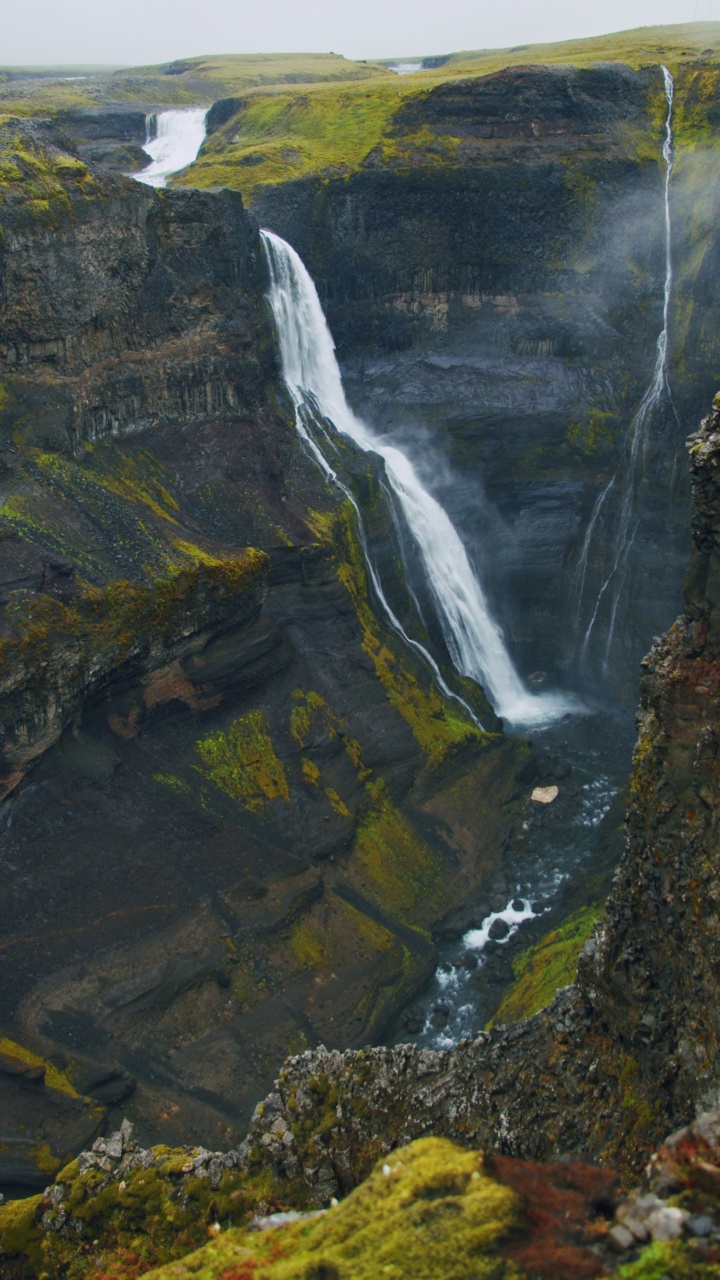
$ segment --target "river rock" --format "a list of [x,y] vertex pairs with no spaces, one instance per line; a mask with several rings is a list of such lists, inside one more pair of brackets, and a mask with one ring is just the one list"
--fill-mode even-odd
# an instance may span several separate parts
[[534,788],[531,794],[531,800],[544,805],[550,804],[556,800],[559,794],[559,789],[557,785],[550,785],[548,786],[539,786]]

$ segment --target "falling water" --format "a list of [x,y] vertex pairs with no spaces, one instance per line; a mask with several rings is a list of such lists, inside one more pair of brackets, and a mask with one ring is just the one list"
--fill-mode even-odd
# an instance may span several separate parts
[[604,656],[607,663],[611,648],[620,599],[627,575],[629,556],[638,530],[639,514],[636,504],[637,491],[642,477],[649,440],[649,431],[655,409],[664,396],[673,408],[667,370],[669,317],[673,283],[671,245],[670,185],[674,163],[672,123],[674,91],[673,76],[664,64],[662,68],[667,108],[662,154],[665,164],[664,197],[665,253],[665,275],[662,329],[657,340],[653,378],[629,427],[623,455],[614,474],[597,499],[584,539],[575,579],[575,589],[579,622],[581,614],[590,553],[599,519],[606,508],[611,495],[619,488],[619,482],[624,480],[624,491],[615,530],[610,570],[600,588],[583,640],[581,656],[585,658],[603,600],[607,597],[610,602],[609,622]]
[[[449,652],[457,671],[484,686],[498,714],[514,723],[535,724],[553,719],[568,709],[566,701],[557,695],[530,695],[515,670],[461,540],[443,508],[423,487],[409,459],[397,447],[387,444],[353,413],[346,401],[332,339],[312,280],[298,255],[287,243],[269,231],[262,232],[271,274],[270,300],[278,333],[284,378],[295,406],[297,430],[328,479],[340,483],[321,446],[332,447],[328,423],[364,451],[378,454],[384,460],[386,476],[417,547]],[[376,570],[368,556],[370,575],[392,626],[408,639],[386,601]],[[423,649],[435,673],[439,677],[437,665]]]
[[[151,162],[145,169],[132,175],[140,182],[157,187],[164,187],[168,177],[185,168],[195,160],[206,135],[206,124],[207,108],[194,108],[162,111],[156,116],[147,116],[147,140],[142,149],[151,157]],[[153,126],[155,124],[155,134],[151,137]]]

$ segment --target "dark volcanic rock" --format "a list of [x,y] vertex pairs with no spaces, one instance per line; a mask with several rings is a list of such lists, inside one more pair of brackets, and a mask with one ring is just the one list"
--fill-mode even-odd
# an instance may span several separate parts
[[[82,182],[69,181],[56,198],[58,224],[51,235],[24,203],[6,202],[0,213],[0,225],[11,248],[0,260],[0,360],[15,377],[8,425],[31,410],[38,444],[49,419],[66,426],[76,450],[84,442],[158,426],[256,415],[266,410],[278,381],[273,336],[261,295],[266,283],[264,260],[256,231],[235,194],[162,193],[98,172]],[[39,154],[35,137],[30,130],[24,144]],[[14,131],[4,143],[12,154]]]
[[[440,1133],[503,1152],[534,1157],[583,1150],[635,1169],[645,1161],[648,1146],[670,1127],[687,1121],[717,1095],[717,921],[713,905],[718,893],[717,869],[709,853],[717,845],[720,664],[718,656],[720,463],[720,406],[690,441],[694,500],[693,555],[686,586],[688,612],[658,641],[643,665],[637,745],[629,794],[626,847],[601,924],[581,953],[577,984],[558,992],[549,1008],[524,1022],[494,1029],[449,1052],[432,1052],[407,1045],[343,1055],[321,1049],[286,1062],[272,1102],[294,1124],[288,1098],[311,1123],[301,1131],[308,1156],[322,1151],[323,1187],[346,1189],[364,1175],[371,1157],[380,1154],[379,1134],[388,1147],[427,1133]],[[328,1136],[312,1114],[312,1080],[326,1078],[338,1105],[338,1119]],[[257,1114],[253,1132],[258,1138],[267,1125]]]
[[[675,325],[672,382],[679,423],[666,404],[655,425],[656,445],[610,663],[605,662],[606,623],[581,662],[583,638],[614,552],[606,534],[596,540],[583,600],[574,574],[593,507],[621,458],[627,431],[652,376],[663,306],[664,236],[658,112],[664,99],[660,68],[635,71],[618,64],[590,69],[527,67],[440,85],[399,108],[382,143],[356,173],[278,183],[255,193],[254,213],[296,246],[316,281],[339,350],[352,403],[373,425],[400,440],[462,532],[523,671],[548,670],[551,681],[585,682],[592,697],[601,685],[633,708],[637,667],[652,638],[667,627],[682,603],[678,585],[685,565],[688,492],[680,459],[683,439],[715,388],[697,357],[715,323],[708,309],[717,267],[715,242],[687,215],[701,183],[700,173],[674,173],[673,235],[678,305],[687,310],[693,331],[683,348]],[[706,253],[694,251],[701,233]]]
[[[278,372],[259,234],[232,193],[160,193],[91,170],[25,125],[0,137],[18,180],[0,214],[5,234],[0,291],[1,420],[0,623],[4,801],[0,847],[8,886],[0,910],[4,946],[0,1022],[17,1041],[79,1063],[81,1086],[112,1109],[127,1108],[143,1135],[226,1144],[244,1131],[249,1113],[287,1053],[322,1043],[360,1045],[375,1041],[426,981],[437,961],[430,934],[438,917],[476,898],[497,864],[520,795],[514,778],[529,756],[527,743],[504,741],[480,690],[473,694],[487,733],[440,698],[422,661],[376,615],[353,516],[301,448]],[[400,576],[392,516],[380,494],[378,473],[349,452],[341,465],[372,511],[367,530],[400,609],[409,593]],[[479,813],[477,794],[492,797]]]

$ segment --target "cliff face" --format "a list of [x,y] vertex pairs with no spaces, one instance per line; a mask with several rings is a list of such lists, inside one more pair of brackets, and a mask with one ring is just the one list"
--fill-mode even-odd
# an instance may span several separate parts
[[720,1081],[717,1045],[718,883],[714,852],[717,847],[720,780],[717,755],[720,730],[720,561],[720,407],[716,407],[689,442],[693,492],[692,559],[685,585],[687,612],[653,648],[642,669],[638,731],[628,811],[628,851],[618,873],[595,954],[587,957],[580,975],[596,1011],[642,1065],[648,1088],[660,1086],[672,1119],[683,1119],[690,1109],[716,1103]]
[[[250,194],[255,215],[295,244],[315,278],[337,341],[352,403],[379,428],[396,434],[421,463],[433,445],[441,459],[432,482],[472,548],[495,606],[523,667],[608,690],[634,705],[636,668],[652,637],[665,628],[679,608],[688,512],[686,485],[673,483],[673,461],[714,388],[706,375],[711,334],[706,297],[713,270],[705,214],[692,218],[701,189],[695,169],[716,173],[712,157],[679,162],[672,183],[673,238],[678,310],[670,341],[673,389],[679,420],[664,403],[654,427],[664,440],[649,464],[639,541],[649,553],[632,560],[611,663],[605,661],[604,638],[609,620],[602,611],[583,666],[578,660],[600,588],[613,563],[612,533],[599,529],[581,602],[573,578],[593,506],[623,457],[626,433],[652,377],[662,319],[664,260],[662,129],[667,109],[660,68],[636,71],[618,64],[599,68],[525,67],[436,86],[395,108],[380,140],[353,172],[258,184]],[[244,137],[242,112],[227,127],[228,137]],[[675,113],[681,112],[687,82],[678,78]],[[260,137],[249,160],[272,155]],[[692,356],[702,342],[704,371]]]
[[[40,444],[43,428],[68,429],[75,450],[84,442],[154,426],[256,414],[266,406],[278,379],[270,323],[262,303],[264,276],[258,236],[237,195],[190,192],[166,196],[87,169],[62,151],[41,146],[42,136],[30,127],[5,126],[1,142],[9,176],[0,217],[4,246],[0,282],[0,359],[14,379],[8,412],[17,417],[31,410]],[[33,394],[40,404],[24,403]]]
[[718,785],[718,512],[720,508],[720,408],[716,408],[690,442],[694,505],[692,562],[686,585],[687,612],[654,647],[643,665],[636,748],[630,789],[625,850],[601,924],[582,951],[576,984],[559,992],[549,1008],[524,1022],[495,1028],[449,1052],[435,1053],[410,1046],[342,1054],[321,1051],[288,1060],[266,1105],[256,1112],[250,1138],[281,1178],[294,1177],[272,1124],[278,1115],[294,1130],[300,1160],[312,1158],[314,1183],[321,1198],[354,1186],[381,1151],[426,1133],[443,1134],[515,1155],[550,1157],[566,1151],[585,1151],[632,1171],[643,1165],[657,1138],[717,1101],[720,1080],[717,1055],[717,868],[712,855],[717,843]]
[[[0,1084],[7,1123],[0,1155],[0,1183],[36,1188],[102,1119],[102,1108],[122,1105],[150,1137],[200,1138],[219,1146],[244,1133],[250,1111],[288,1052],[321,1042],[362,1044],[375,1040],[437,962],[430,934],[438,919],[484,892],[510,893],[499,859],[521,789],[528,748],[503,739],[481,694],[476,703],[487,732],[438,692],[412,649],[384,628],[368,583],[353,516],[301,448],[277,369],[259,236],[234,193],[158,193],[86,168],[28,128],[4,134],[0,335],[2,364],[0,508],[0,718],[3,725],[1,850],[9,881],[0,912],[4,945],[0,1024],[14,1046]],[[346,466],[372,500],[368,534],[395,561],[392,516],[378,498],[377,475],[348,455]],[[75,1099],[61,1124],[48,1059],[70,1068]],[[30,1047],[47,1065],[34,1079],[30,1122],[23,1074],[11,1067]]]

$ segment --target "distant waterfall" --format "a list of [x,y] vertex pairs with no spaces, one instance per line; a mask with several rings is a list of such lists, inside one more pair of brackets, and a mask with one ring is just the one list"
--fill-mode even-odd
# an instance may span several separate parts
[[151,158],[151,163],[143,170],[132,175],[137,181],[156,187],[164,187],[168,177],[190,165],[195,160],[206,135],[206,125],[207,107],[161,111],[156,115],[149,115],[146,120],[146,142],[142,148]]
[[[443,508],[423,487],[409,459],[398,448],[386,443],[352,412],[346,400],[332,340],[314,284],[299,256],[287,243],[269,231],[262,231],[271,275],[270,301],[277,329],[284,377],[295,407],[297,430],[328,479],[340,485],[358,510],[352,495],[340,482],[325,453],[331,445],[327,423],[355,442],[361,450],[379,455],[384,461],[386,475],[418,550],[450,656],[458,671],[483,686],[498,714],[517,724],[546,722],[568,709],[564,700],[556,695],[532,695],[526,690],[516,672],[460,538]],[[436,663],[422,646],[409,639],[384,596],[377,570],[368,558],[369,572],[390,624],[429,661],[446,694],[451,692],[441,679]]]
[[[609,611],[605,653],[607,663],[614,635],[619,604],[627,574],[629,557],[637,533],[639,518],[637,503],[638,489],[642,480],[653,413],[664,396],[674,411],[667,372],[669,317],[673,283],[671,241],[670,185],[674,163],[672,123],[674,92],[674,80],[668,68],[662,65],[667,110],[662,156],[665,162],[664,202],[665,250],[665,275],[662,329],[657,340],[653,378],[628,429],[623,455],[613,476],[596,501],[585,536],[575,578],[578,623],[582,616],[590,555],[600,519],[610,517],[616,520],[609,568],[593,605],[582,642],[581,657],[585,657],[599,614],[606,600]],[[611,495],[623,489],[618,513],[612,511]]]

